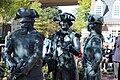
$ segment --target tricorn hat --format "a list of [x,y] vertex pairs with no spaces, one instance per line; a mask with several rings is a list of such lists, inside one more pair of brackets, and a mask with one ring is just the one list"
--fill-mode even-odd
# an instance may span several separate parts
[[16,15],[15,19],[20,19],[20,22],[31,22],[32,21],[33,23],[34,19],[34,18],[38,18],[39,16],[39,14],[37,13],[38,12],[33,9],[27,8],[20,8],[16,11]]
[[53,20],[54,21],[67,21],[67,22],[71,21],[75,21],[75,16],[69,13],[62,13],[64,14],[60,14],[54,17]]
[[88,22],[93,23],[95,23],[103,25],[104,20],[103,17],[103,16],[98,15],[94,14],[91,14],[87,13],[89,14],[85,14],[88,21]]

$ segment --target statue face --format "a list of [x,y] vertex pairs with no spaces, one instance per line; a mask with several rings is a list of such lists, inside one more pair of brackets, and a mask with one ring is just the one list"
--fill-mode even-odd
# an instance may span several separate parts
[[91,32],[91,30],[94,30],[96,33],[101,34],[102,32],[102,24],[94,23],[92,23],[88,22],[87,26],[87,30]]
[[59,21],[61,22],[59,23],[62,29],[64,30],[68,30],[70,26],[69,26],[68,22],[63,21]]
[[102,25],[100,24],[96,24],[94,30],[97,32],[95,33],[101,34],[102,32]]
[[34,23],[32,22],[30,23],[20,23],[21,27],[21,28],[29,30],[32,30],[34,25]]

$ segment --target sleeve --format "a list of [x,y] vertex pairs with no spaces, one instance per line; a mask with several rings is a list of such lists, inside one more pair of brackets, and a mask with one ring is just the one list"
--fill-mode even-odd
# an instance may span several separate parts
[[13,40],[14,39],[10,38],[5,46],[4,51],[2,56],[4,61],[5,61],[6,66],[9,68],[14,67],[12,66],[16,66],[16,62],[14,60],[11,55],[13,50]]
[[92,51],[94,58],[94,60],[92,64],[93,64],[93,69],[99,68],[98,67],[102,59],[102,43],[100,38],[93,38],[92,43]]
[[80,38],[79,34],[75,34],[72,41],[72,45],[70,49],[70,52],[77,56],[79,55],[80,51]]
[[51,44],[51,40],[49,40],[48,52],[49,53],[50,52]]

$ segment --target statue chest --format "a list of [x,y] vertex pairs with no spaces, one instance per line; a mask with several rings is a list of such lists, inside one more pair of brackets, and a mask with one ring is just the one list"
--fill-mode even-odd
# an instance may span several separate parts
[[14,47],[13,45],[14,49],[14,54],[17,56],[22,57],[26,57],[30,55],[32,55],[32,54],[34,50],[35,37],[31,35],[22,35],[24,36],[19,36],[15,39],[13,40],[14,42],[13,41],[14,45],[13,43]]

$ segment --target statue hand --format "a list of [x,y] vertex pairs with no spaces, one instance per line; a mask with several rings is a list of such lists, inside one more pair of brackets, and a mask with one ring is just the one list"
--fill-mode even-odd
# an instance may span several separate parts
[[28,73],[28,69],[29,69],[27,65],[27,64],[24,63],[22,67],[20,67],[21,73],[27,75]]
[[64,43],[64,48],[68,50],[69,50],[72,45],[71,41],[68,41]]
[[8,68],[9,69],[10,69],[17,66],[16,63],[15,63],[11,61],[6,61],[6,65]]

